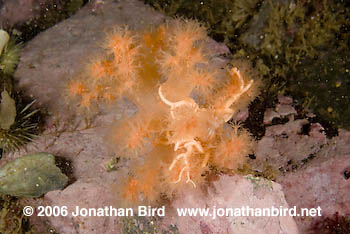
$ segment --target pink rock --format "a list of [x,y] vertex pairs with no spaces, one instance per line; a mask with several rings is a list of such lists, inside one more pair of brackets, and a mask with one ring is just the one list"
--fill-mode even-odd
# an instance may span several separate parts
[[79,229],[79,233],[108,233],[112,230],[120,230],[119,216],[102,216],[104,217],[86,216],[80,215],[75,217],[74,215],[77,207],[81,209],[98,208],[111,207],[114,203],[115,198],[113,193],[109,192],[110,188],[107,183],[105,184],[91,180],[92,181],[77,181],[72,185],[68,186],[64,191],[53,191],[46,194],[44,198],[44,203],[48,204],[51,206],[67,207],[68,212],[67,216],[50,217],[50,222],[57,232],[68,234],[75,234]]
[[326,137],[324,133],[324,129],[321,124],[317,123],[311,123],[310,128],[309,136],[310,134],[310,136],[315,138],[324,139]]
[[296,110],[291,105],[283,104],[277,104],[275,109],[277,113],[281,116],[284,116],[293,115],[297,114]]
[[233,120],[236,121],[245,121],[249,116],[249,111],[247,107],[246,109],[242,110],[241,110],[233,116]]
[[280,124],[276,125],[266,128],[265,136],[273,136],[285,134],[292,134],[299,133],[301,130],[302,126],[308,123],[309,122],[305,119],[301,119],[297,120],[288,122],[285,124]]
[[[195,190],[186,192],[173,201],[172,206],[174,210],[184,208],[207,208],[211,211],[215,210],[247,207],[259,209],[260,208],[281,207],[289,207],[284,198],[283,192],[279,184],[254,177],[248,176],[245,177],[237,175],[233,177],[227,176],[221,176],[218,181],[213,182],[213,186],[209,187],[207,192]],[[176,220],[176,225],[179,229],[179,233],[191,233],[195,234],[206,233],[230,233],[249,234],[254,233],[258,234],[273,233],[280,233],[291,234],[298,233],[297,227],[292,217],[288,216],[273,217],[233,216],[228,216],[214,217],[213,213],[208,213],[213,215],[206,216],[178,217]],[[165,222],[172,220],[166,217]]]
[[[262,171],[266,163],[274,168],[275,170],[282,169],[282,171],[294,169],[291,166],[295,165],[299,166],[303,165],[305,160],[311,156],[319,152],[327,143],[327,138],[324,132],[318,130],[322,129],[322,125],[312,124],[311,130],[309,134],[301,134],[303,125],[309,122],[305,119],[299,119],[301,120],[290,121],[285,124],[274,125],[266,128],[265,136],[259,141],[255,150],[255,155],[257,159],[254,163],[254,168],[260,171]],[[290,163],[294,164],[290,165]]]
[[305,120],[298,120],[300,121],[289,122],[283,125],[277,125],[266,128],[266,135],[259,142],[255,153],[257,168],[263,168],[262,164],[267,163],[274,168],[286,168],[289,161],[298,166],[296,170],[292,172],[287,172],[283,175],[279,174],[277,181],[282,185],[288,204],[299,208],[315,208],[320,207],[322,211],[322,217],[297,217],[296,221],[301,233],[308,233],[310,226],[314,224],[318,219],[331,216],[338,211],[340,215],[350,215],[350,202],[348,194],[350,190],[350,185],[349,181],[344,174],[350,167],[349,159],[350,155],[350,132],[342,129],[339,130],[339,136],[329,139],[325,136],[324,128],[318,123],[314,123],[310,124],[310,130],[308,135],[298,134]]
[[[291,206],[295,205],[299,208],[309,208],[320,207],[322,210],[322,217],[328,217],[333,215],[334,213],[339,212],[339,215],[350,215],[350,199],[349,195],[350,187],[349,179],[345,178],[344,173],[350,166],[349,158],[350,154],[350,141],[349,132],[345,133],[346,134],[341,133],[340,136],[329,142],[320,152],[316,154],[314,159],[304,168],[299,170],[295,173],[290,173],[283,177],[279,180],[282,185],[286,195],[286,199]],[[298,218],[296,219],[298,226],[303,233],[306,233],[308,229],[319,217],[310,217],[306,219]],[[333,145],[336,141],[340,145]],[[343,138],[347,136],[347,140]],[[342,144],[346,142],[347,145]]]
[[294,120],[294,115],[298,114],[297,113],[297,112],[293,106],[292,107],[293,99],[290,97],[288,97],[280,95],[278,98],[279,103],[273,108],[269,108],[265,111],[264,116],[264,124],[271,124],[273,119],[276,118],[278,118],[288,116],[290,120]]
[[269,108],[265,111],[264,116],[264,124],[271,124],[273,119],[275,118],[279,118],[280,116],[277,112],[270,108]]
[[292,97],[282,95],[278,95],[278,101],[280,104],[284,104],[289,105],[293,103],[293,101]]

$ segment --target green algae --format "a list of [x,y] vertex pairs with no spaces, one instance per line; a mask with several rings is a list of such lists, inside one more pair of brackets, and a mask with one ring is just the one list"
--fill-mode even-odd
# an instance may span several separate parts
[[105,164],[105,170],[108,172],[116,171],[121,167],[118,165],[120,161],[120,157],[116,157],[116,156],[114,157]]
[[3,49],[2,53],[0,55],[0,69],[4,74],[9,75],[13,75],[16,67],[19,60],[19,55],[21,47],[21,43],[16,43],[15,39],[12,36],[11,38],[8,43],[7,43]]
[[301,71],[299,75],[294,78],[294,82],[290,84],[292,90],[301,96],[305,97],[304,105],[306,105],[310,108],[317,114],[327,119],[335,126],[341,127],[349,129],[350,125],[350,55],[350,51],[346,51],[339,49],[327,51],[320,54],[316,61],[314,60],[304,60],[297,68]]
[[36,153],[34,154],[30,154],[9,162],[0,168],[0,194],[6,195],[10,195],[18,197],[38,197],[50,191],[64,188],[68,182],[68,177],[61,173],[60,169],[55,164],[55,159],[53,155],[46,153]]
[[35,133],[38,127],[37,121],[34,120],[39,110],[29,110],[35,101],[28,104],[23,108],[20,107],[23,105],[16,105],[15,99],[10,96],[8,91],[4,90],[1,94],[0,115],[0,147],[3,151],[7,152],[18,149],[21,146],[32,140],[35,136]]
[[16,106],[15,102],[10,96],[6,90],[1,92],[0,114],[0,128],[3,129],[8,130],[14,124],[16,116]]
[[173,16],[184,16],[188,18],[194,18],[206,24],[210,35],[215,38],[220,38],[224,40],[228,43],[236,36],[235,33],[258,11],[260,0],[241,0],[237,1],[225,0],[220,1],[212,0],[205,1],[199,0],[192,1],[182,0],[143,0],[148,4],[150,4],[166,14]]

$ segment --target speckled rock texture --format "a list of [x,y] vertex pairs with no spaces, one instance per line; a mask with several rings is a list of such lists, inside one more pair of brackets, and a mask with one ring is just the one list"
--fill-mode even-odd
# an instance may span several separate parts
[[[307,119],[295,119],[295,112],[291,101],[283,102],[287,99],[281,97],[280,103],[277,104],[275,108],[269,109],[265,113],[266,124],[270,124],[266,129],[265,135],[258,143],[255,153],[257,160],[255,169],[262,170],[264,164],[267,163],[280,172],[276,180],[282,185],[288,204],[300,208],[315,208],[320,207],[322,210],[322,217],[296,217],[295,219],[301,233],[308,233],[314,223],[327,217],[331,217],[337,212],[341,215],[347,216],[350,215],[349,196],[350,186],[349,179],[346,175],[350,169],[350,132],[340,128],[337,136],[331,138],[326,136],[325,128],[319,123],[312,122]],[[283,124],[270,125],[273,118],[284,118],[286,117],[290,120]],[[282,105],[287,106],[288,111],[283,114],[277,110]]]
[[208,217],[202,216],[182,217],[178,217],[176,222],[180,233],[230,233],[249,234],[253,233],[257,234],[274,233],[294,234],[299,233],[296,225],[292,217],[288,216],[268,217],[256,217],[248,216],[234,217],[227,215],[220,217],[214,217],[213,211],[221,209],[239,208],[248,206],[254,209],[271,208],[272,206],[280,208],[280,207],[287,208],[289,207],[285,200],[282,188],[279,184],[250,176],[245,177],[237,175],[232,177],[228,176],[222,176],[209,187],[207,191],[188,191],[180,196],[172,202],[173,209],[190,208],[209,208],[211,212]]
[[8,26],[10,27],[15,25],[16,24],[20,24],[34,19],[39,16],[40,12],[45,4],[49,1],[47,0],[4,0],[0,1],[0,25],[2,25],[2,27]]
[[[306,118],[297,117],[297,113],[293,105],[293,101],[290,97],[280,96],[275,107],[267,109],[264,114],[264,121],[266,128],[264,137],[259,141],[255,150],[255,155],[260,163],[260,169],[263,167],[262,163],[266,163],[283,172],[294,169],[290,167],[303,165],[306,160],[320,151],[328,142],[326,134],[323,127],[318,123],[313,123]],[[285,123],[277,124],[272,124],[274,119],[284,119]]]
[[280,178],[279,182],[282,186],[285,193],[287,202],[291,206],[295,205],[299,208],[305,207],[306,208],[321,207],[322,211],[322,217],[314,218],[306,218],[296,217],[300,232],[307,233],[312,224],[323,217],[330,217],[337,212],[341,215],[350,215],[350,199],[349,195],[350,187],[350,180],[345,176],[346,172],[350,170],[350,132],[341,129],[338,136],[331,139],[315,154],[313,160],[294,173],[288,173],[283,177]]

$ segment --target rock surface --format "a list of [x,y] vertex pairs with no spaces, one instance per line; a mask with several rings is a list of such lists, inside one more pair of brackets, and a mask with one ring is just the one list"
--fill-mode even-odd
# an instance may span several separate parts
[[350,190],[350,182],[346,175],[346,171],[350,171],[350,164],[349,160],[350,154],[350,132],[341,129],[338,136],[330,139],[324,147],[320,151],[316,153],[312,161],[294,173],[289,173],[280,178],[279,182],[282,186],[285,193],[287,202],[291,206],[295,205],[299,208],[310,208],[321,207],[322,211],[322,217],[308,218],[303,218],[297,217],[296,219],[299,228],[302,233],[307,233],[310,226],[323,217],[330,217],[337,212],[341,215],[350,215],[350,198],[348,193]]
[[25,21],[29,21],[34,19],[34,18],[38,17],[42,8],[48,1],[46,0],[2,0],[4,1],[0,1],[0,25],[4,26],[8,26],[12,27],[16,24],[24,23]]
[[[322,217],[296,217],[295,219],[301,233],[308,233],[310,228],[314,223],[323,218],[330,217],[337,212],[342,216],[350,215],[349,199],[348,192],[350,188],[349,180],[346,176],[347,171],[350,171],[350,165],[349,161],[350,153],[350,132],[342,129],[339,130],[338,136],[331,138],[327,137],[325,130],[320,123],[313,123],[306,119],[299,119],[295,120],[288,111],[289,119],[288,123],[269,126],[266,129],[265,135],[258,143],[255,153],[257,160],[255,165],[257,170],[262,170],[266,162],[280,172],[277,177],[277,181],[282,185],[288,204],[300,208],[315,208],[320,207],[322,210]],[[267,119],[279,118],[282,115],[271,115],[271,111],[277,112],[276,109],[270,109],[265,112]],[[287,109],[293,109],[290,102],[281,105],[291,105]],[[310,115],[311,120],[315,115]]]
[[[210,209],[209,216],[178,217],[176,222],[180,233],[233,233],[246,234],[254,233],[258,234],[273,233],[281,233],[290,234],[299,233],[296,225],[292,217],[288,216],[270,217],[256,217],[248,216],[234,217],[227,215],[219,217],[214,217],[213,211],[216,209],[218,214],[226,209],[246,207],[257,209],[276,207],[288,208],[288,204],[285,200],[282,188],[279,184],[262,179],[250,176],[243,177],[238,175],[233,177],[227,176],[221,176],[218,181],[213,182],[213,186],[209,187],[207,192],[188,191],[172,202],[173,209],[190,208],[206,208]],[[168,218],[175,217],[170,215]]]

